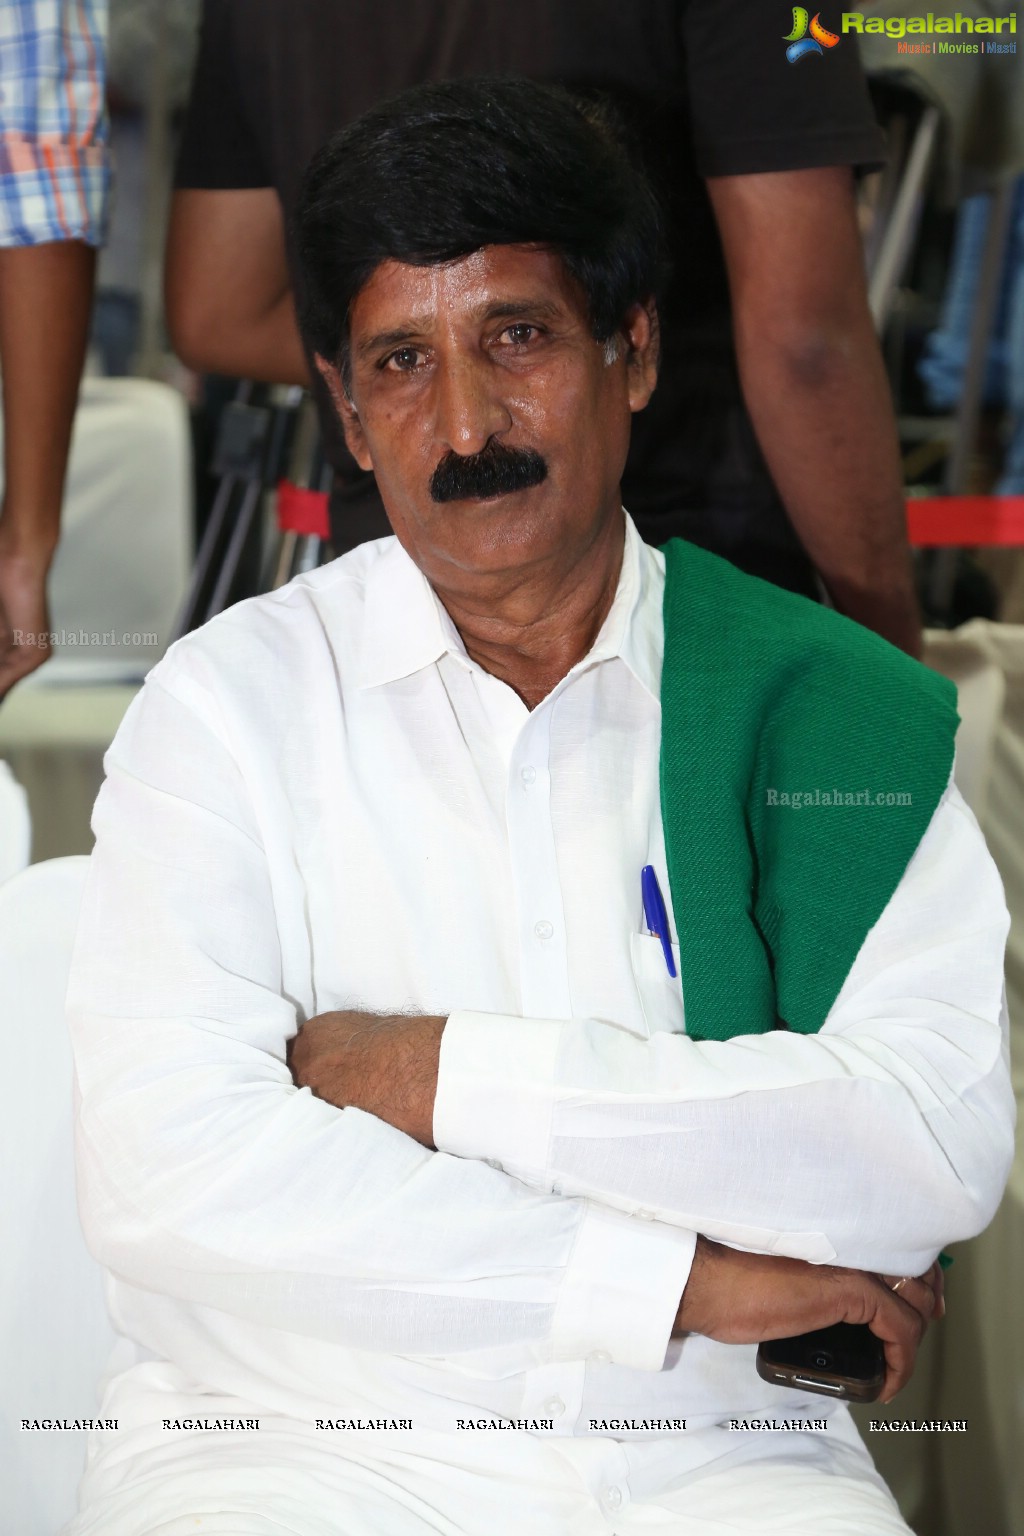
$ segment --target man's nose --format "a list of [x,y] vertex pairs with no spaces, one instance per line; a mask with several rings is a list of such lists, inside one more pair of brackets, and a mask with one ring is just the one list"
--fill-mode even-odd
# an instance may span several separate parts
[[439,444],[461,456],[468,456],[479,452],[491,438],[507,430],[511,423],[511,417],[500,390],[500,372],[483,357],[463,356],[446,360],[437,371],[435,394],[435,430]]

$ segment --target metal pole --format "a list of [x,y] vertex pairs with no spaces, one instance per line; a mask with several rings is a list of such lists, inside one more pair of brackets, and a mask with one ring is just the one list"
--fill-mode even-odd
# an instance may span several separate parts
[[937,144],[941,113],[936,106],[928,106],[918,124],[899,188],[869,283],[869,305],[878,333],[883,331],[899,284],[902,279],[918,225],[926,186]]

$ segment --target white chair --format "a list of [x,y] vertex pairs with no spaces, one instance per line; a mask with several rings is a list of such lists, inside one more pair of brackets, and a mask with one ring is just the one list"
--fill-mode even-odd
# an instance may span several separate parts
[[27,866],[30,856],[31,826],[27,795],[5,762],[0,759],[0,885]]
[[139,379],[86,379],[82,385],[65,491],[61,538],[50,579],[50,623],[57,638],[52,659],[15,686],[0,710],[0,751],[30,791],[36,860],[90,850],[89,815],[102,778],[102,758],[125,711],[147,671],[164,652],[181,606],[191,562],[192,476],[188,409],[182,396],[169,386]]
[[79,1419],[96,1415],[98,1384],[116,1337],[105,1309],[102,1272],[85,1247],[76,1209],[72,1135],[72,1055],[63,1015],[70,956],[88,860],[78,855],[33,865],[0,887],[0,1035],[4,1050],[0,1112],[0,1226],[5,1255],[0,1271],[0,1498],[4,1511],[3,1530],[14,1536],[52,1536],[74,1515],[87,1442],[85,1432],[25,1432],[22,1419]]
[[930,631],[925,634],[924,661],[956,684],[961,723],[957,733],[955,778],[960,792],[979,820],[984,823],[996,738],[1003,715],[1006,696],[1006,681],[1002,667],[986,647],[987,621],[978,621],[951,632]]
[[52,659],[18,686],[20,690],[58,690],[67,685],[138,683],[165,650],[187,582],[192,550],[192,459],[187,404],[170,386],[139,379],[85,379],[82,384],[71,447],[62,516],[62,534],[49,581],[50,629],[57,635]]

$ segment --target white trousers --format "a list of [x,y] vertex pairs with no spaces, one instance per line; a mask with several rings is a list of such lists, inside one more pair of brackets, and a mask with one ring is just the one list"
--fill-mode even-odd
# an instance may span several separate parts
[[851,1426],[849,1440],[779,1432],[746,1439],[701,1467],[674,1471],[671,1438],[634,1468],[627,1448],[603,1438],[551,1439],[511,1430],[465,1434],[345,1434],[340,1444],[289,1432],[281,1419],[255,1433],[192,1435],[134,1451],[124,1440],[91,1458],[83,1485],[82,1511],[63,1536],[648,1536],[723,1536],[727,1533],[775,1533],[779,1536],[911,1536]]

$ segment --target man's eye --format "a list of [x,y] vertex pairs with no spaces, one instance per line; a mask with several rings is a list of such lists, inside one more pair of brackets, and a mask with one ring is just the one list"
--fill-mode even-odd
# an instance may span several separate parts
[[403,347],[389,355],[384,361],[383,367],[396,371],[410,371],[416,367],[422,355],[415,347]]
[[517,322],[505,328],[501,335],[514,345],[524,345],[530,342],[538,333],[538,327],[526,322]]

